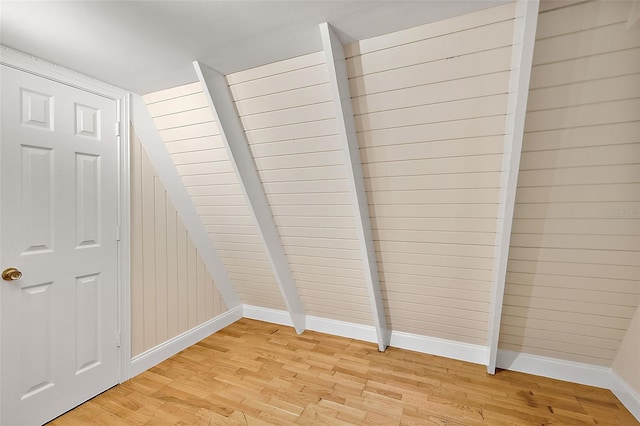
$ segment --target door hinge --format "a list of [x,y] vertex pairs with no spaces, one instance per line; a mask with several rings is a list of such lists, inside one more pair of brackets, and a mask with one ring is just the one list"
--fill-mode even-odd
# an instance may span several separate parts
[[120,121],[119,121],[115,123],[115,136],[120,136],[120,129],[121,125]]
[[116,241],[120,241],[121,239],[121,228],[120,226],[116,226]]
[[121,347],[121,334],[118,330],[118,332],[116,332],[116,345],[118,348]]

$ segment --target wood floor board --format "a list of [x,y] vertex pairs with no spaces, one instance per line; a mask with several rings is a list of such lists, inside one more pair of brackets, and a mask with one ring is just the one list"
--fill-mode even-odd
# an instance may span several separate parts
[[495,376],[488,375],[484,366],[393,348],[381,353],[375,344],[312,332],[297,335],[292,328],[248,319],[242,319],[130,380],[109,390],[51,422],[51,426],[104,425],[367,425],[489,426],[568,425],[630,426],[639,424],[609,390],[596,388],[509,371],[499,370]]

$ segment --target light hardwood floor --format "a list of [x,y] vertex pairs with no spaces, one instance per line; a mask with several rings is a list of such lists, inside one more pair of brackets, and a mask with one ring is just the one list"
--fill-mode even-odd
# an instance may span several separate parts
[[53,421],[50,425],[153,425],[168,424],[201,425],[319,424],[334,425],[357,424],[398,425],[639,425],[610,391],[509,371],[499,371],[494,377],[487,374],[484,366],[392,348],[381,354],[374,344],[308,331],[298,337],[292,328],[253,320],[242,319],[129,381],[113,388]]

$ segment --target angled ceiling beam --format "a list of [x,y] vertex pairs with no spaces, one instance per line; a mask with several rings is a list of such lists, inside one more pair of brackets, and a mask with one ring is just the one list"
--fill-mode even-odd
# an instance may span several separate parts
[[136,133],[168,194],[211,275],[228,309],[233,309],[241,304],[232,282],[227,273],[226,269],[209,238],[208,234],[181,179],[142,97],[138,95],[131,95],[131,121]]
[[379,350],[384,352],[390,341],[390,333],[387,324],[381,289],[368,205],[352,107],[344,50],[342,45],[331,26],[327,23],[323,23],[319,26],[327,64],[333,100],[337,113],[338,130],[342,141],[351,199],[355,214],[357,232],[362,255],[363,266],[370,302],[374,325],[376,329]]
[[495,374],[504,293],[518,177],[531,72],[539,6],[539,0],[518,0],[514,28],[514,35],[506,119],[498,213],[498,218],[492,278],[492,286],[490,302],[490,315],[488,327],[488,337],[489,357],[486,370],[491,374]]
[[194,68],[207,96],[211,109],[218,124],[221,136],[238,177],[242,189],[267,250],[267,254],[292,321],[297,333],[302,333],[305,329],[305,315],[303,306],[298,294],[297,287],[289,266],[275,222],[267,199],[241,122],[237,114],[233,98],[224,76],[204,64],[194,61]]

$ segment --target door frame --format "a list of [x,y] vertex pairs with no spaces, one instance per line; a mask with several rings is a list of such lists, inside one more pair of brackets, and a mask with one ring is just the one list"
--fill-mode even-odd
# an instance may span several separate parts
[[117,105],[117,114],[119,122],[119,131],[117,153],[118,222],[120,238],[117,244],[117,281],[118,303],[117,310],[120,347],[119,361],[119,384],[130,378],[131,360],[131,344],[130,257],[130,105],[130,93],[122,89],[85,75],[4,46],[0,44],[0,64],[48,79],[69,86],[114,100]]

